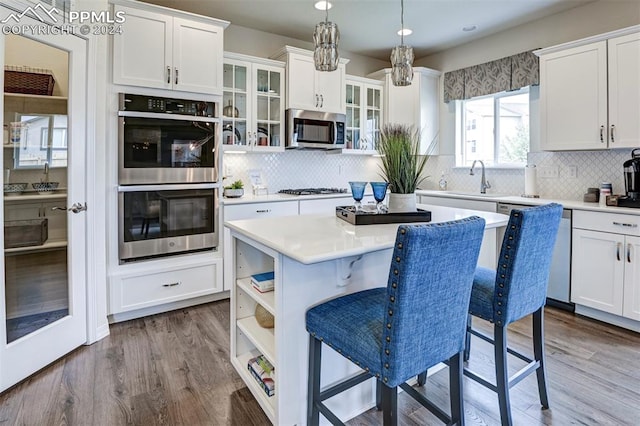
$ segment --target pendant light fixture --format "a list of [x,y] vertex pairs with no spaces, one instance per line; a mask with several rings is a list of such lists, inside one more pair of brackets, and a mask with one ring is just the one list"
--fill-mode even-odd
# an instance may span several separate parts
[[317,24],[313,35],[314,47],[314,59],[315,69],[319,71],[333,71],[337,69],[339,61],[338,47],[339,37],[340,36],[338,27],[335,23],[328,21],[328,10],[330,7],[330,2],[324,1],[325,16],[325,20]]
[[401,38],[401,43],[392,49],[391,55],[392,71],[392,81],[394,86],[407,86],[411,84],[413,76],[413,66],[414,54],[411,46],[404,45],[404,36],[405,32],[404,23],[404,9],[403,0],[401,0],[401,28],[400,32]]

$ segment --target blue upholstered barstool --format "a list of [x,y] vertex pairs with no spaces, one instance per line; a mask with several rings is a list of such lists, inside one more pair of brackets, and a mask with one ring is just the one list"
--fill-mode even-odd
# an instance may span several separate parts
[[[478,216],[445,223],[420,225],[401,225],[398,230],[386,287],[367,290],[336,298],[308,310],[306,316],[306,329],[310,333],[307,425],[318,425],[320,411],[332,424],[343,424],[322,401],[375,376],[382,403],[384,425],[397,425],[397,387],[399,386],[443,421],[450,424],[464,424],[462,393],[462,363],[468,307],[473,276],[483,235],[484,221]],[[434,405],[404,381],[446,359],[449,364],[451,417]],[[328,389],[320,391],[322,341],[365,371]]]
[[[509,395],[509,389],[531,373],[536,371],[540,403],[546,410],[549,406],[545,375],[543,315],[553,249],[562,213],[562,206],[556,203],[541,206],[512,211],[503,240],[496,270],[478,267],[475,274],[471,296],[467,339],[465,353],[465,360],[469,359],[470,343],[470,333],[494,344],[496,379],[495,385],[466,368],[463,374],[498,393],[501,421],[502,425],[512,425]],[[534,360],[507,347],[507,325],[531,314],[533,315],[533,340]],[[493,339],[471,328],[471,316],[476,316],[494,324],[494,335]],[[509,378],[507,364],[507,352],[529,363],[523,368]]]

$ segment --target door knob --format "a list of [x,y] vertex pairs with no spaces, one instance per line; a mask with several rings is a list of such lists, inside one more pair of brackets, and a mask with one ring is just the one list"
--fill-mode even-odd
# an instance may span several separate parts
[[74,213],[78,213],[82,211],[86,211],[87,210],[87,206],[86,201],[84,204],[78,203],[74,203],[68,210],[73,212]]
[[84,204],[78,203],[74,203],[70,208],[62,207],[52,207],[51,210],[66,210],[71,211],[74,213],[78,213],[82,211],[86,211],[87,210],[87,206],[86,201]]

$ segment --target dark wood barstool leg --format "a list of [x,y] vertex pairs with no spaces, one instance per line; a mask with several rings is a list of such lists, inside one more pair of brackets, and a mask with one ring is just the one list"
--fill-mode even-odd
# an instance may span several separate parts
[[463,382],[463,353],[458,353],[449,359],[450,398],[451,412],[451,425],[455,425],[464,426],[464,415],[463,394],[462,390]]
[[383,418],[383,426],[397,426],[398,421],[397,400],[397,387],[390,388],[382,384],[381,389],[382,396]]
[[496,384],[499,403],[501,422],[502,426],[512,426],[509,393],[509,380],[507,364],[507,328],[502,326],[494,325],[494,351],[496,370]]
[[469,360],[470,356],[471,334],[469,331],[471,329],[472,325],[472,316],[468,314],[467,319],[467,326],[465,336],[465,344],[463,360],[466,362]]
[[382,386],[383,386],[379,380],[376,380],[376,408],[379,412],[383,409],[382,402]]
[[319,410],[315,402],[319,399],[320,391],[321,354],[322,342],[310,335],[309,348],[309,368],[308,391],[307,418],[307,425],[312,426],[319,426]]
[[549,406],[548,395],[546,383],[545,347],[544,340],[544,308],[542,307],[533,313],[533,335],[534,359],[540,363],[540,364],[536,371],[540,401],[543,408],[548,410]]

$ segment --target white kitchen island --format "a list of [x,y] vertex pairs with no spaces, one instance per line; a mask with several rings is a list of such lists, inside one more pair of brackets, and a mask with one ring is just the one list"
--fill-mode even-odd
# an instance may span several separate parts
[[[278,425],[304,425],[306,421],[308,354],[308,335],[305,329],[305,313],[308,308],[329,299],[365,289],[386,286],[390,262],[398,224],[354,226],[334,216],[318,216],[306,215],[224,222],[231,235],[231,253],[224,253],[232,257],[231,318],[231,362],[271,421]],[[442,222],[476,215],[485,218],[484,260],[480,263],[494,267],[496,246],[496,228],[507,225],[508,216],[495,213],[426,205],[419,207],[432,212],[432,222]],[[370,380],[327,401],[327,405],[344,421],[358,415],[375,404],[375,382]],[[359,372],[357,367],[329,348],[323,346],[322,387]],[[248,360],[261,353],[275,366],[275,396],[268,397],[248,369]],[[251,274],[274,271],[274,292],[261,293],[253,288],[250,281]],[[254,313],[258,303],[275,316],[275,328],[267,329],[259,326]]]

